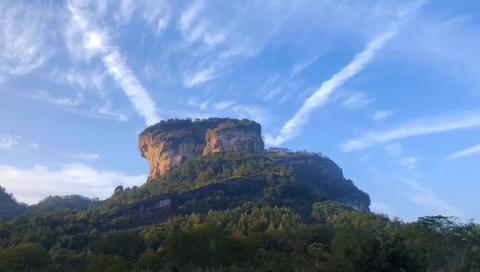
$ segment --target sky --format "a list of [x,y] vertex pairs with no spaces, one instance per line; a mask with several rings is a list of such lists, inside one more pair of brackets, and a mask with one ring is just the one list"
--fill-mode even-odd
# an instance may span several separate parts
[[359,188],[370,194],[372,211],[410,221],[422,216],[441,214],[479,222],[480,158],[480,2],[473,0],[378,0],[206,1],[133,0],[111,1],[34,1],[2,0],[0,4],[0,183],[20,201],[33,204],[47,196],[77,194],[103,199],[111,195],[116,185],[131,186],[144,184],[148,173],[148,163],[138,152],[138,134],[147,126],[164,119],[220,117],[249,118],[261,123],[267,146],[276,146],[322,153],[335,161]]

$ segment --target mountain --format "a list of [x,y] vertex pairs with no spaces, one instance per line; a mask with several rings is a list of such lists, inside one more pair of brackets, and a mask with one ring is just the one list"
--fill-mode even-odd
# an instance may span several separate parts
[[0,221],[13,218],[23,213],[26,209],[26,205],[21,203],[18,203],[15,199],[11,194],[7,193],[5,188],[0,186]]
[[45,212],[50,212],[59,211],[67,209],[74,211],[82,211],[93,207],[100,202],[96,199],[92,199],[78,195],[60,196],[50,196],[42,200],[37,204],[28,206],[27,204],[17,202],[11,194],[7,193],[5,188],[0,186],[0,221],[8,220],[23,215],[30,215]]
[[193,121],[188,119],[184,120],[174,119],[161,122],[144,130],[139,137],[139,143],[141,155],[149,160],[150,168],[150,180],[163,176],[170,170],[180,165],[187,160],[203,155],[223,153],[246,153],[250,154],[261,153],[264,151],[264,144],[261,135],[261,127],[258,123],[248,120],[241,120],[225,118],[211,118]]
[[254,121],[225,118],[211,118],[202,120],[178,119],[166,120],[145,129],[139,136],[140,155],[147,159],[150,166],[149,178],[142,186],[129,188],[118,186],[109,198],[100,201],[78,196],[50,197],[28,208],[19,204],[3,188],[0,192],[0,216],[11,219],[0,222],[0,271],[234,271],[480,271],[480,226],[473,223],[462,224],[449,217],[439,216],[424,217],[412,223],[406,223],[369,212],[370,199],[368,194],[357,188],[351,180],[345,178],[342,169],[334,162],[322,154],[278,148],[265,149],[260,125]]
[[66,196],[50,196],[42,200],[38,203],[34,205],[29,206],[27,210],[28,213],[38,213],[45,212],[60,211],[66,209],[77,211],[83,211],[93,207],[99,203],[99,199],[93,199],[78,195],[68,195]]
[[104,206],[110,208],[109,218],[116,219],[127,217],[136,219],[123,227],[133,227],[148,223],[159,223],[173,216],[193,213],[204,213],[231,209],[241,206],[247,202],[261,205],[289,207],[308,218],[313,204],[317,202],[334,201],[356,210],[369,211],[370,199],[368,195],[357,188],[351,180],[345,179],[342,170],[334,162],[323,155],[309,152],[293,152],[286,149],[274,148],[265,150],[260,125],[254,121],[223,118],[211,118],[195,121],[174,119],[162,122],[145,129],[139,136],[139,146],[141,155],[148,160],[150,167],[149,181],[144,186],[124,191],[119,189],[113,197],[105,201]]

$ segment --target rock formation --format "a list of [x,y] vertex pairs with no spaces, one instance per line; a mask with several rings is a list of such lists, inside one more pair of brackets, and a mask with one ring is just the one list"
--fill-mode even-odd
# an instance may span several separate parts
[[154,179],[163,176],[171,169],[180,165],[185,161],[194,157],[216,153],[233,152],[256,153],[260,153],[264,151],[264,144],[261,135],[261,126],[257,123],[252,121],[224,118],[211,118],[195,121],[174,119],[161,122],[144,130],[139,137],[139,146],[141,155],[149,161],[150,167],[150,173],[149,178]]
[[[261,134],[261,126],[254,121],[223,118],[210,118],[194,121],[187,119],[183,120],[175,119],[161,122],[144,130],[139,137],[139,146],[141,155],[149,161],[150,169],[149,180],[161,180],[173,168],[180,167],[187,160],[218,153],[230,153],[253,154],[260,155],[253,157],[260,158],[293,171],[296,181],[312,192],[317,191],[321,200],[331,200],[342,203],[355,209],[369,211],[370,200],[369,196],[354,185],[352,181],[345,178],[342,169],[334,162],[322,154],[307,152],[293,152],[287,149],[277,148],[265,149]],[[253,200],[264,191],[267,179],[265,175],[260,174],[254,177],[243,177],[244,180],[261,179],[264,185],[252,190],[247,190],[249,194],[234,186],[243,197],[251,196]],[[203,197],[215,195],[209,188],[217,181],[211,179],[204,189],[198,191]],[[229,199],[234,199],[236,193],[232,191]],[[148,200],[142,210],[150,205]],[[222,190],[229,188],[226,183]],[[152,209],[156,210],[156,206],[152,204]],[[275,179],[275,174],[271,178]],[[282,181],[277,181],[278,185]],[[238,184],[248,184],[248,182]]]

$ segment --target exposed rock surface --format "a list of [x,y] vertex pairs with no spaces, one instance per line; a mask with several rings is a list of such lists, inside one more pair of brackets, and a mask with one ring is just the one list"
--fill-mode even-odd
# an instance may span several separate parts
[[187,160],[199,156],[215,153],[232,152],[257,153],[264,151],[264,144],[261,135],[261,128],[259,124],[253,121],[224,118],[210,118],[202,120],[170,120],[161,122],[144,130],[139,137],[139,146],[141,155],[149,161],[150,167],[150,173],[149,178],[154,179],[163,176],[171,169],[180,165]]
[[[260,158],[278,165],[282,165],[293,171],[297,181],[312,192],[318,192],[323,200],[333,200],[359,210],[369,211],[370,197],[354,185],[352,181],[345,178],[342,169],[334,162],[322,154],[307,152],[293,152],[287,149],[277,148],[265,149],[261,134],[261,126],[254,121],[223,118],[210,118],[206,119],[193,121],[189,119],[184,120],[174,119],[161,122],[144,130],[139,137],[139,146],[141,155],[149,161],[150,169],[149,180],[165,180],[168,176],[169,171],[180,166],[188,160],[217,153],[236,153],[254,155],[253,157]],[[228,198],[233,199],[244,190],[239,188],[243,186],[249,186],[251,179],[243,176],[241,185],[232,187],[227,184],[237,184],[237,181],[225,183],[224,185],[210,185],[191,193],[180,194],[188,198],[193,194],[200,193],[200,198],[195,195],[194,199],[210,198],[217,198],[217,189],[232,191]],[[177,205],[178,196],[173,198],[166,196],[160,198],[161,202],[155,202],[158,200],[148,200],[141,204],[135,205],[129,208],[133,211],[140,209],[146,211],[163,210]],[[264,190],[265,184],[252,191],[249,190],[249,197],[258,197]],[[127,211],[117,211],[121,214]],[[167,206],[166,199],[170,199]],[[255,178],[266,178],[266,176],[260,177]]]

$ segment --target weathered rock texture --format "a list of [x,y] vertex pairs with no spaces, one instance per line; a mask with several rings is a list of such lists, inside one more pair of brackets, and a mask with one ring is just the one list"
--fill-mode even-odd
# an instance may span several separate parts
[[150,167],[150,174],[148,178],[153,179],[163,176],[170,170],[180,165],[187,160],[199,156],[217,153],[231,152],[258,153],[264,152],[264,144],[261,135],[261,127],[258,123],[247,120],[241,120],[225,118],[211,118],[207,119],[194,121],[190,120],[170,120],[161,122],[144,130],[139,137],[139,146],[141,155],[149,161]]

